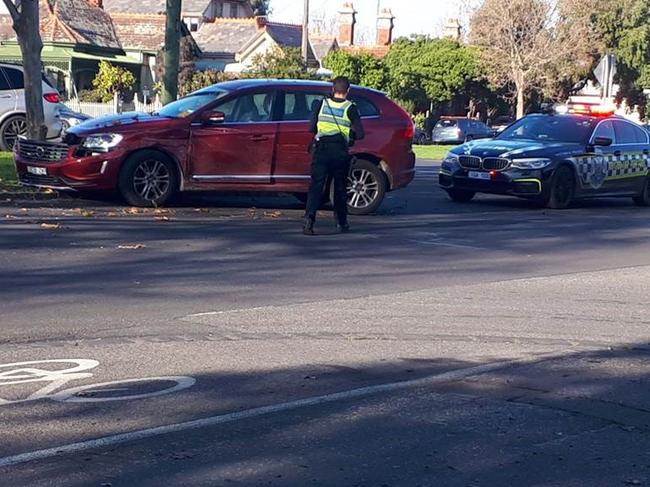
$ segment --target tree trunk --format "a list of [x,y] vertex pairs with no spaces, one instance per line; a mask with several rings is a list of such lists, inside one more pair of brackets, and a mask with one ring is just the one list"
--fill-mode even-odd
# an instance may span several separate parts
[[522,118],[525,114],[525,93],[523,85],[517,85],[517,111],[516,113],[517,119]]
[[180,50],[181,28],[181,0],[166,0],[166,24],[164,54],[164,64],[163,83],[162,100],[163,104],[167,104],[177,99],[178,93],[178,78],[180,66]]
[[39,28],[39,0],[23,0],[20,4],[20,11],[18,16],[14,18],[13,28],[16,32],[23,59],[27,127],[27,137],[32,140],[45,140],[47,135],[47,129],[44,118],[42,82],[42,72],[41,53],[43,46]]

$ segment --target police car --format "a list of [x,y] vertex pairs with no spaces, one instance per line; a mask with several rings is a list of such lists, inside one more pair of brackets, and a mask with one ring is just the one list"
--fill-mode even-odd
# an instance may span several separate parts
[[561,209],[568,207],[575,199],[598,197],[632,197],[637,205],[650,206],[650,133],[632,122],[614,115],[613,109],[599,106],[574,105],[564,113],[533,114],[518,120],[493,139],[472,141],[451,150],[443,160],[438,182],[455,202],[468,202],[478,193],[501,194],[533,199],[550,208]]

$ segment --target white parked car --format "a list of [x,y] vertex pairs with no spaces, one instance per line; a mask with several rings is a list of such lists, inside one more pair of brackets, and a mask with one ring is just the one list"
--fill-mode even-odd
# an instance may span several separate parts
[[[0,63],[0,151],[11,151],[18,137],[26,135],[27,128],[23,68],[18,65]],[[43,75],[42,87],[43,91],[43,103],[46,127],[48,127],[47,138],[50,139],[59,137],[62,129],[58,104],[61,100],[58,91],[49,84]]]

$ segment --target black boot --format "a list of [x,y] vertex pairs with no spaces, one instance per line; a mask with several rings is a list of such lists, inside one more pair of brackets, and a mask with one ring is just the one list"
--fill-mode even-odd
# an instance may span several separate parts
[[337,224],[337,230],[341,233],[349,233],[350,231],[350,227],[349,223],[345,222],[343,223],[341,223]]
[[304,235],[308,235],[310,236],[314,235],[314,219],[309,217],[306,217],[304,222],[303,233]]

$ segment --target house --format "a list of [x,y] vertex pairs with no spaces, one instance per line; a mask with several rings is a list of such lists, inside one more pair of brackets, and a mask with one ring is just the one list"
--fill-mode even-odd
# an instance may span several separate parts
[[[213,21],[218,18],[251,18],[255,14],[249,0],[182,0],[182,18],[190,32],[197,32],[203,23]],[[145,14],[164,15],[166,10],[166,0],[104,0],[104,9],[112,15],[116,13],[121,14]]]
[[[112,13],[111,17],[115,30],[126,56],[139,62],[140,73],[135,77],[138,81],[137,91],[150,95],[153,91],[156,80],[155,69],[158,55],[164,46],[166,17],[162,15],[117,13]],[[184,25],[182,35],[191,43],[194,50],[199,51],[188,29]]]
[[[101,0],[40,0],[41,34],[43,41],[42,59],[46,70],[62,93],[74,93],[79,86],[88,86],[94,77],[99,61],[104,60],[130,68],[138,65],[140,61],[126,56],[109,15],[101,7]],[[22,57],[12,25],[12,19],[8,14],[0,15],[0,60],[5,61],[22,62]]]
[[355,42],[355,33],[357,21],[357,13],[352,2],[346,2],[339,12],[339,31],[337,41],[340,49],[354,54],[367,53],[380,58],[387,55],[393,42],[393,38],[394,22],[395,18],[390,9],[384,9],[380,11],[377,20],[377,36],[374,45],[357,45]]
[[[106,61],[130,70],[136,77],[136,91],[151,90],[155,81],[154,68],[157,54],[164,44],[165,16],[142,14],[110,14],[104,9],[102,0],[40,0],[41,32],[43,43],[42,59],[46,73],[65,97],[76,97],[80,91],[91,89],[100,61]],[[0,61],[21,62],[22,58],[10,16],[0,14]],[[184,28],[183,34],[189,37],[189,30]]]
[[[202,54],[197,64],[197,68],[205,70],[210,69],[220,70],[239,71],[245,70],[251,67],[256,56],[270,52],[277,48],[302,48],[302,26],[269,21],[265,16],[258,16],[250,19],[232,19],[218,18],[210,22],[203,23],[194,36]],[[331,36],[329,40],[322,38],[318,38],[316,43],[319,47],[317,55],[314,47],[315,42],[311,40],[308,53],[308,63],[315,68],[319,67],[321,59],[333,49],[337,48],[336,40]]]

